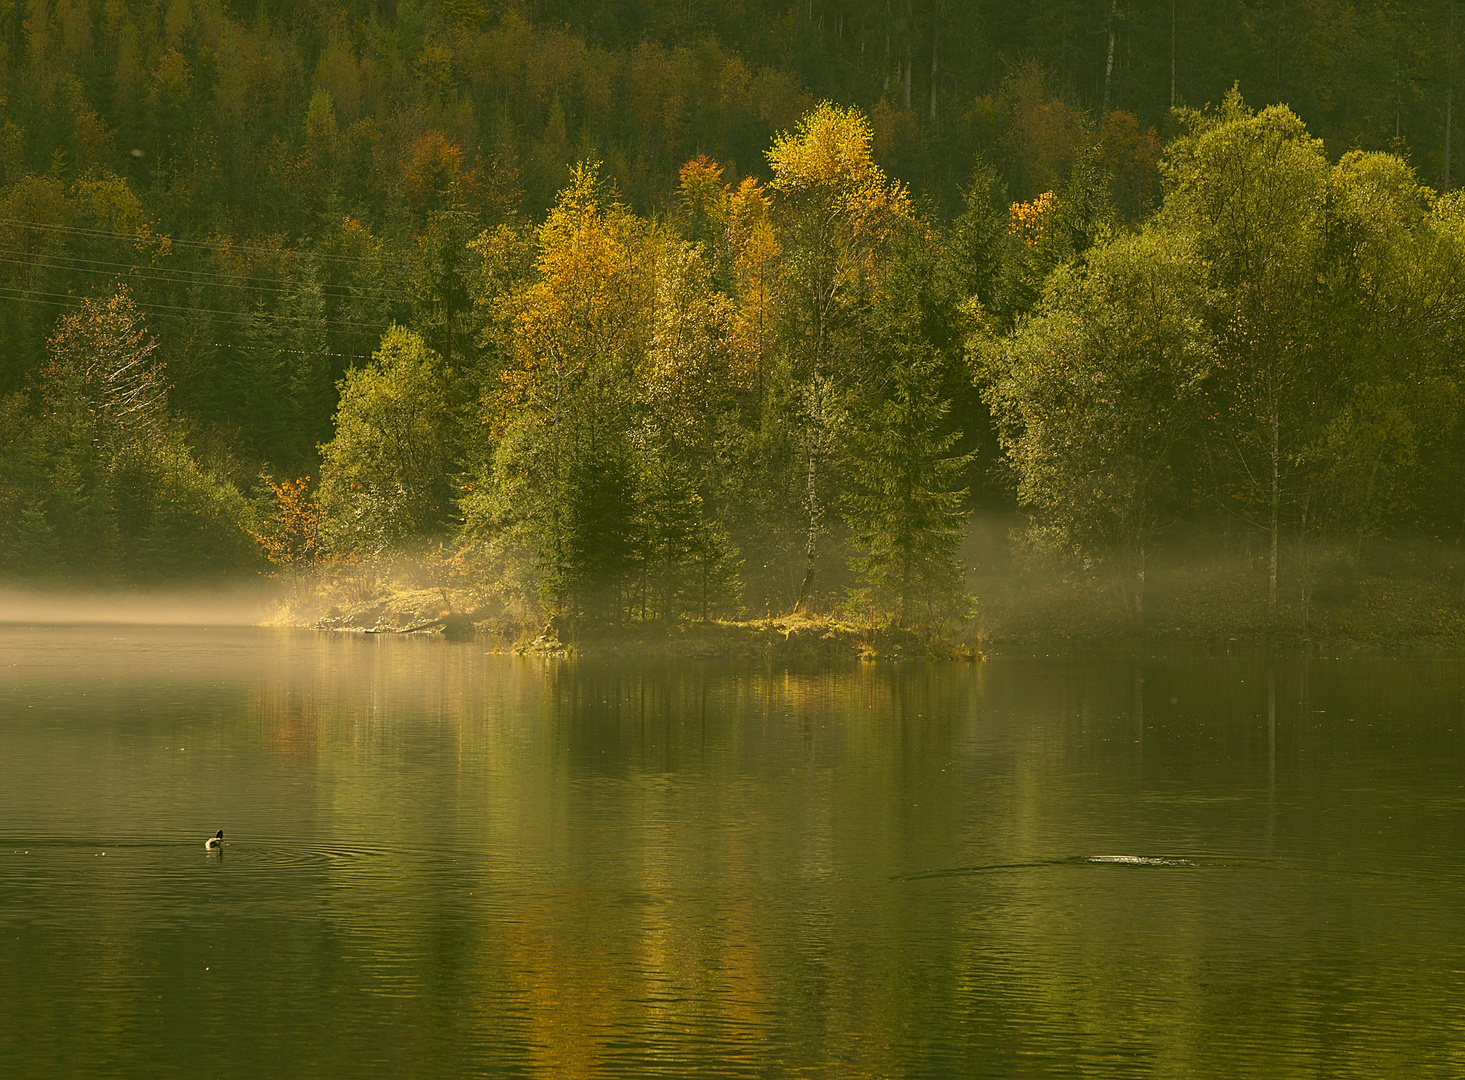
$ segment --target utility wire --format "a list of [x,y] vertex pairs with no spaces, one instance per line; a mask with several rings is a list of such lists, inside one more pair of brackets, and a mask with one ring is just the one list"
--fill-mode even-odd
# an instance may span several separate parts
[[[167,241],[170,246],[217,252],[226,248],[231,253],[250,254],[275,257],[292,254],[324,261],[361,263],[381,260],[379,256],[352,256],[301,251],[297,248],[265,248],[237,245],[227,241],[197,241],[177,239],[164,234],[156,234],[156,241]],[[80,236],[119,239],[135,244],[143,240],[140,235],[15,219],[0,219],[0,226],[13,226]]]
[[[187,285],[191,282],[150,276],[154,274],[186,275],[201,284],[213,284],[222,287],[253,287],[265,291],[290,291],[299,284],[286,279],[247,275],[233,275],[218,271],[206,271],[86,258],[81,256],[29,252],[23,249],[0,247],[0,256],[12,256],[7,261],[47,268],[85,272],[85,266],[107,267],[130,271],[129,275]],[[317,282],[322,289],[351,289],[355,286],[325,282]],[[360,296],[375,299],[387,299],[389,294],[369,292],[362,290]],[[62,263],[78,264],[75,268]]]
[[[274,348],[270,351],[298,355],[328,356],[352,359],[360,359],[365,354],[309,350]],[[72,298],[75,302],[70,303],[54,300],[48,300],[24,296],[8,296],[0,295],[0,299],[11,299],[74,310],[80,303],[80,298]],[[199,343],[222,349],[245,350],[249,348],[247,344],[210,341]],[[183,315],[160,312],[159,317],[186,321]],[[0,293],[4,292],[4,287],[0,287]]]
[[[27,259],[26,253],[0,247],[0,263],[77,274],[88,274],[175,285],[241,289],[279,294],[296,294],[301,290],[280,279],[252,278],[227,280],[221,275],[209,275],[199,272],[145,267],[141,265],[61,257],[72,263],[88,263],[92,265],[67,265],[54,261],[54,255]],[[331,291],[348,289],[352,287],[318,283],[324,297],[341,300],[372,300],[390,303],[390,298],[384,294]],[[157,269],[165,273],[184,273],[194,275],[194,281],[157,275]],[[248,284],[252,282],[275,281],[280,285]]]
[[[173,317],[183,318],[186,314],[217,316],[227,318],[265,319],[277,322],[297,322],[309,320],[310,316],[298,315],[284,315],[265,312],[236,312],[188,306],[159,304],[136,301],[138,308],[165,314],[172,312],[181,313]],[[83,298],[74,295],[39,291],[29,292],[6,286],[0,286],[0,298],[26,302],[43,303],[58,307],[73,308],[79,306]],[[352,329],[383,329],[391,324],[375,322],[360,322],[332,319],[319,319],[321,325]]]

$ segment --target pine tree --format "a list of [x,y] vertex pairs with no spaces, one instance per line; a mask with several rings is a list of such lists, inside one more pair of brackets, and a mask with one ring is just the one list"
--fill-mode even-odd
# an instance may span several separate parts
[[966,473],[973,455],[953,452],[962,437],[946,423],[952,404],[943,391],[954,341],[953,306],[945,301],[934,238],[919,228],[908,228],[893,258],[889,282],[872,315],[870,365],[861,420],[851,438],[852,467],[861,489],[847,497],[846,514],[855,546],[863,552],[850,561],[864,585],[853,598],[860,606],[901,627],[937,633],[963,610],[962,572],[956,556],[965,526]]
[[546,606],[553,614],[619,624],[626,610],[628,598],[641,565],[642,548],[636,514],[636,479],[625,442],[611,424],[599,428],[592,419],[570,444],[563,465],[559,545],[547,554],[552,561],[542,581]]
[[940,427],[951,406],[937,394],[934,365],[917,361],[908,366],[897,381],[890,398],[878,407],[857,441],[863,463],[863,492],[849,496],[847,517],[852,528],[854,544],[866,553],[850,560],[865,586],[856,596],[861,607],[875,610],[898,626],[937,630],[962,611],[962,571],[956,557],[966,519],[964,475],[972,456],[951,453],[961,433],[941,433]]

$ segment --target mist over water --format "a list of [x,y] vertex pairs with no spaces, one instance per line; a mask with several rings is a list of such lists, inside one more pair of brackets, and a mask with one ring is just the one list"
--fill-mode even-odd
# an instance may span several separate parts
[[31,626],[93,624],[148,626],[256,626],[268,620],[279,590],[269,583],[211,590],[63,591],[0,587],[0,624],[17,624]]
[[[1094,650],[1000,655],[980,665],[905,664],[807,670],[712,662],[594,663],[490,656],[475,644],[261,627],[0,626],[0,1073],[12,1077],[659,1076],[1458,1076],[1465,1061],[1465,786],[1465,685],[1461,658]],[[222,857],[202,844],[222,827]]]

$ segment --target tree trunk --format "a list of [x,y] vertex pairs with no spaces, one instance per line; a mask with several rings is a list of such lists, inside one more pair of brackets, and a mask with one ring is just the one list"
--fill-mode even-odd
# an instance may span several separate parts
[[1270,536],[1268,608],[1269,615],[1274,615],[1276,606],[1280,485],[1279,480],[1279,419],[1275,402],[1272,407],[1270,456],[1271,461]]
[[1305,631],[1308,625],[1311,595],[1317,552],[1309,535],[1309,529],[1313,524],[1311,513],[1312,507],[1312,494],[1310,490],[1301,501],[1301,510],[1298,526],[1297,557],[1298,566],[1297,571],[1301,623]]
[[552,534],[557,568],[561,564],[562,556],[560,525],[560,445],[563,387],[563,376],[560,365],[557,361],[554,365],[556,380],[552,462]]
[[1100,122],[1109,110],[1110,93],[1115,43],[1115,30],[1118,16],[1117,9],[1117,0],[1111,0],[1111,9],[1108,21],[1108,42],[1102,105],[1100,112]]
[[806,495],[809,506],[809,518],[805,552],[806,560],[805,572],[794,608],[795,613],[803,611],[811,598],[815,577],[815,563],[821,514],[818,496],[818,476],[822,438],[822,407],[823,387],[817,372],[814,377],[814,399],[811,418],[806,487]]
[[933,27],[931,63],[930,102],[929,117],[933,124],[936,118],[937,98],[937,51],[939,32],[939,23],[933,18]]
[[1453,75],[1455,46],[1455,2],[1451,0],[1450,10],[1449,31],[1447,39],[1447,96],[1445,118],[1445,132],[1443,190],[1449,192],[1451,183]]
[[1172,0],[1171,20],[1170,51],[1170,109],[1175,109],[1176,85],[1176,11],[1175,0]]

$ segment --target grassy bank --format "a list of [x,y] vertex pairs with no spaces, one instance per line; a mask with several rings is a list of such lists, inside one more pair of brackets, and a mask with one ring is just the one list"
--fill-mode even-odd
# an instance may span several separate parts
[[643,658],[820,660],[889,659],[928,657],[975,659],[973,648],[927,641],[911,633],[880,628],[862,627],[834,618],[796,614],[758,620],[650,621],[613,626],[581,625],[551,622],[548,626],[526,625],[463,606],[464,597],[444,603],[443,591],[403,589],[376,600],[333,606],[315,620],[280,619],[321,629],[366,633],[434,633],[461,640],[478,640],[494,651],[541,655]]
[[973,642],[957,639],[938,641],[905,631],[859,624],[833,616],[792,614],[753,620],[718,620],[634,621],[617,627],[557,620],[546,623],[518,621],[489,605],[473,590],[431,583],[419,565],[370,570],[359,567],[326,568],[282,582],[279,601],[269,617],[272,623],[356,633],[428,633],[461,640],[477,640],[494,651],[547,655],[695,658],[769,658],[781,660],[839,660],[930,657],[970,660],[979,654]]

